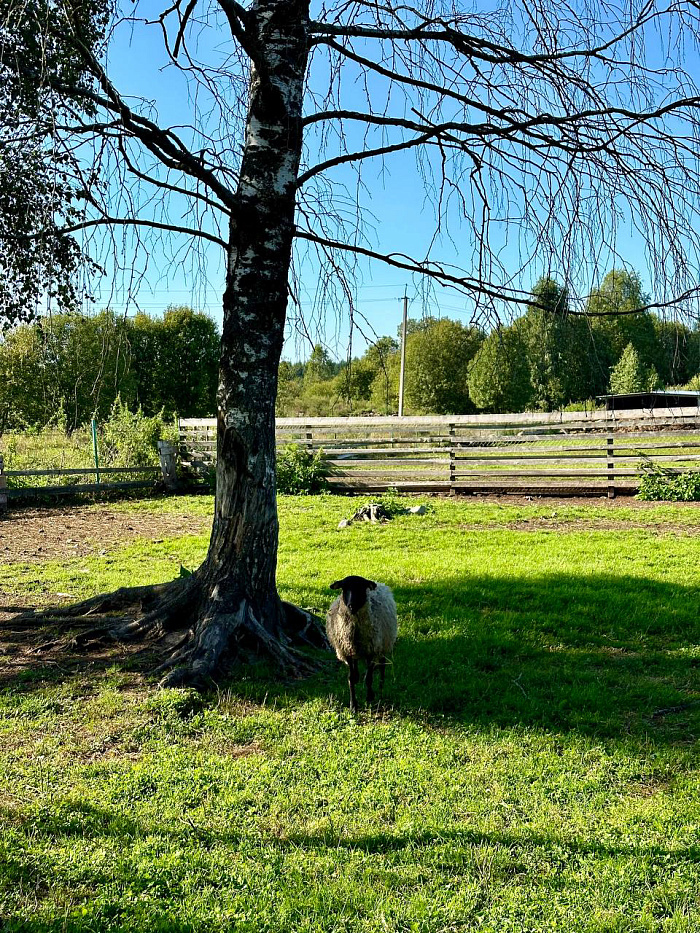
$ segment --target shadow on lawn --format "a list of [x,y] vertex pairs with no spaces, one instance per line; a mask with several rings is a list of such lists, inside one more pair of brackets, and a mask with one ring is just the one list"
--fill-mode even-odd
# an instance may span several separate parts
[[300,847],[310,851],[321,852],[338,849],[383,855],[408,849],[430,848],[447,844],[458,847],[495,846],[507,850],[513,858],[537,849],[572,855],[590,855],[603,858],[618,857],[662,859],[672,858],[677,861],[700,862],[700,845],[674,848],[655,845],[633,845],[624,843],[609,845],[593,839],[574,839],[561,837],[555,832],[547,835],[524,828],[522,832],[485,832],[466,828],[408,832],[347,835],[291,833],[280,842],[283,847]]
[[[598,871],[597,860],[615,859],[619,872],[625,859],[638,870],[639,861],[671,865],[677,871],[700,862],[700,848],[602,842],[589,838],[570,838],[554,830],[547,834],[528,830],[486,832],[466,827],[379,833],[293,833],[283,836],[256,837],[251,850],[250,841],[228,831],[210,831],[199,842],[200,847],[193,866],[188,859],[166,857],[173,844],[178,853],[193,843],[189,826],[152,825],[90,804],[76,803],[62,806],[60,819],[34,820],[29,828],[33,841],[45,840],[51,845],[76,839],[90,840],[103,853],[112,853],[113,860],[103,858],[77,865],[73,862],[56,865],[50,854],[36,853],[30,860],[23,851],[0,853],[0,902],[4,891],[22,888],[33,893],[35,905],[51,896],[51,886],[64,892],[62,901],[44,919],[21,910],[0,915],[6,933],[89,933],[101,929],[128,930],[135,933],[166,929],[175,933],[207,928],[204,917],[198,922],[180,920],[179,892],[192,886],[192,872],[201,873],[200,889],[219,893],[223,846],[234,862],[244,850],[247,858],[257,857],[262,864],[280,860],[285,851],[306,853],[325,868],[329,853],[341,851],[346,855],[385,856],[405,852],[420,866],[423,850],[430,851],[431,866],[439,859],[440,870],[448,874],[453,865],[458,874],[468,875],[481,847],[499,851],[498,859],[489,863],[492,883],[500,885],[518,877],[526,884],[548,864],[557,869],[588,859],[591,873]],[[163,839],[164,867],[159,874],[138,850],[146,839],[153,846]],[[391,861],[379,860],[381,871],[391,871]],[[205,852],[214,848],[210,869]],[[93,903],[96,890],[101,893],[100,904]],[[280,890],[284,883],[280,873]]]
[[[398,713],[480,725],[521,726],[605,736],[651,736],[655,741],[692,742],[700,731],[700,587],[674,585],[645,578],[618,575],[574,576],[566,573],[525,577],[452,577],[393,587],[399,611],[399,642],[387,677],[384,705]],[[115,647],[96,658],[72,652],[46,662],[40,654],[32,656],[30,640],[45,641],[47,632],[12,632],[12,619],[0,626],[0,652],[11,656],[14,646],[34,658],[25,668],[0,678],[0,686],[22,691],[38,689],[47,677],[55,682],[91,665],[92,669],[119,664],[133,669],[138,658]],[[245,669],[245,679],[234,675],[230,686],[253,701],[285,696],[289,702],[334,695],[343,706],[348,698],[345,670],[335,660],[307,682],[283,683],[263,666]],[[315,604],[323,604],[326,593],[312,594]],[[143,669],[144,655],[139,655],[138,666]]]
[[[385,689],[385,706],[396,715],[420,718],[445,726],[467,724],[486,729],[493,726],[582,734],[640,747],[690,742],[700,735],[700,587],[675,585],[632,576],[553,574],[514,578],[491,576],[441,578],[422,584],[394,586],[400,617],[400,638]],[[333,848],[381,855],[413,848],[494,846],[509,852],[502,872],[526,872],[534,849],[557,864],[577,856],[700,862],[700,846],[673,848],[586,838],[566,838],[553,827],[551,835],[529,831],[525,825],[520,832],[484,832],[469,828],[373,834],[297,833],[263,842],[273,856],[287,847],[321,855]],[[147,921],[135,917],[114,878],[114,867],[98,861],[82,875],[79,898],[52,920],[11,913],[0,917],[0,927],[9,931],[88,931],[111,926],[140,933],[151,929],[190,930],[152,890],[153,875],[137,861],[129,864],[129,891],[151,897]],[[118,813],[83,802],[65,802],[59,811],[15,828],[47,840],[79,838],[103,839],[107,850],[116,842],[126,854],[135,841],[153,834],[186,839],[198,830],[191,823],[157,828],[134,813]],[[232,691],[260,701],[277,697],[290,704],[335,695],[339,707],[348,705],[344,668],[332,661],[315,678],[286,685],[260,666],[231,681]],[[0,856],[0,897],[20,885],[35,892],[38,902],[49,896],[45,879],[69,891],[75,886],[74,869],[64,869],[38,856],[25,857],[20,848]],[[40,657],[24,671],[4,681],[4,688],[30,692],[45,684],[44,662]],[[0,628],[3,652],[45,640],[46,632],[13,632],[11,619]],[[244,842],[234,831],[202,829],[198,845],[239,849]],[[110,888],[102,915],[80,916],[81,905],[89,900],[84,891]],[[97,659],[70,654],[70,667],[81,661],[81,673]],[[71,676],[54,667],[49,672],[53,681]],[[320,590],[309,597],[321,605],[329,594]],[[133,659],[110,658],[110,663],[133,664]]]
[[[399,613],[399,638],[384,694],[385,705],[401,713],[485,725],[533,727],[603,736],[646,735],[662,741],[694,741],[700,730],[700,587],[679,586],[639,577],[550,574],[524,578],[482,577],[440,579],[426,584],[394,587]],[[322,696],[332,692],[345,705],[348,695],[343,668],[338,665],[335,677],[323,676],[298,687],[299,694]]]

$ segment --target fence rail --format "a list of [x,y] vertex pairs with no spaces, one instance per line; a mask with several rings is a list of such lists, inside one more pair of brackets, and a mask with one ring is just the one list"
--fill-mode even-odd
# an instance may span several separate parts
[[[40,498],[47,496],[58,496],[99,493],[123,490],[152,489],[159,483],[163,483],[167,489],[174,490],[177,486],[177,476],[174,464],[176,452],[171,444],[160,441],[159,446],[160,466],[104,467],[97,464],[93,467],[54,469],[4,470],[4,458],[0,454],[0,511],[5,511],[9,500]],[[35,477],[51,478],[72,477],[87,477],[94,476],[94,482],[70,483],[59,483],[37,486],[26,485],[8,486],[7,479],[21,479]],[[104,475],[111,476],[139,475],[147,478],[142,479],[105,482],[101,479]]]
[[[605,495],[630,494],[637,491],[641,464],[657,463],[667,469],[700,469],[700,409],[686,408],[606,412],[540,413],[431,417],[277,419],[276,431],[277,447],[295,443],[311,451],[323,449],[334,471],[330,483],[343,490],[379,491],[392,487],[408,491],[495,492],[525,492],[566,495]],[[216,450],[216,423],[214,419],[180,419],[180,454],[183,462],[199,470],[214,462]]]

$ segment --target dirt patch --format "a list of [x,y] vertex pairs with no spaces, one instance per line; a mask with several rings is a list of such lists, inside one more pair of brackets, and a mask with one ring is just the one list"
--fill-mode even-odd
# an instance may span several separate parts
[[87,651],[76,652],[70,648],[70,638],[80,627],[32,621],[31,616],[22,618],[21,611],[71,601],[66,594],[29,594],[2,599],[1,590],[2,565],[13,563],[39,563],[51,560],[65,560],[105,553],[110,549],[136,539],[158,541],[187,534],[206,533],[212,520],[205,516],[111,510],[107,507],[73,507],[14,510],[0,520],[0,685],[16,683],[27,689],[32,683],[74,675],[82,670],[101,671],[116,663],[137,673],[153,667],[157,652],[142,647],[121,645],[109,640],[94,645]]
[[161,658],[154,640],[136,645],[118,643],[106,634],[104,639],[91,644],[87,649],[75,649],[71,639],[83,630],[94,626],[92,621],[73,622],[54,621],[43,618],[33,619],[31,612],[22,613],[23,608],[30,610],[40,602],[34,597],[30,604],[17,599],[14,606],[0,605],[0,688],[14,685],[25,691],[48,681],[58,681],[85,672],[93,676],[117,664],[131,675],[136,686],[141,683],[143,675],[153,669]]
[[47,508],[12,511],[0,521],[0,563],[29,563],[86,556],[103,553],[116,545],[138,538],[160,541],[185,534],[199,534],[209,530],[212,519],[198,515],[139,512],[122,512],[105,508],[96,509],[92,506],[65,508]]

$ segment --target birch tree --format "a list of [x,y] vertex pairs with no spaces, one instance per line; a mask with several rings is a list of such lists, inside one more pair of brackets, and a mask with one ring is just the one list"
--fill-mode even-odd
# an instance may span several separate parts
[[[139,0],[121,11],[104,8],[103,42],[90,26],[101,11],[81,0],[2,0],[1,61],[9,77],[1,94],[28,87],[34,96],[19,116],[7,99],[2,136],[4,166],[26,141],[65,168],[62,180],[81,207],[80,217],[50,212],[44,229],[3,232],[3,257],[37,243],[78,244],[87,231],[105,229],[116,244],[119,230],[215,244],[224,252],[223,323],[217,404],[217,484],[212,536],[206,559],[191,577],[156,587],[127,589],[73,607],[71,615],[117,612],[128,619],[113,632],[119,638],[163,637],[165,684],[202,683],[249,649],[267,656],[291,673],[307,669],[296,644],[323,644],[322,632],[308,615],[281,601],[276,584],[277,545],[274,417],[278,367],[299,247],[311,248],[325,264],[321,282],[349,296],[358,261],[384,264],[465,294],[476,312],[493,315],[506,304],[521,308],[531,302],[528,285],[541,274],[552,274],[569,290],[572,313],[585,312],[585,295],[601,268],[619,261],[618,238],[632,229],[647,243],[658,306],[671,307],[693,298],[698,266],[698,91],[682,56],[695,54],[699,11],[691,0],[624,0],[618,6],[578,0],[470,4],[438,0],[411,4],[385,0],[266,0]],[[404,156],[413,153],[426,207],[433,212],[435,234],[417,257],[398,251],[381,232],[381,217],[364,226],[373,207],[369,173]],[[177,119],[165,120],[146,86],[140,99],[120,89],[109,66],[109,41],[123,28],[156,32],[170,66],[188,87]],[[459,266],[448,238],[451,225],[459,239]],[[70,68],[44,52],[64,49]]]

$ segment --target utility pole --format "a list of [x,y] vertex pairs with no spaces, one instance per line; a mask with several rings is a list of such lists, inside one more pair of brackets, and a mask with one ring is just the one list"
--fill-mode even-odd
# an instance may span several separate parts
[[400,375],[399,390],[398,413],[399,418],[403,416],[404,386],[405,369],[406,347],[407,325],[408,297],[406,293],[403,297],[403,318],[402,323],[401,346]]

